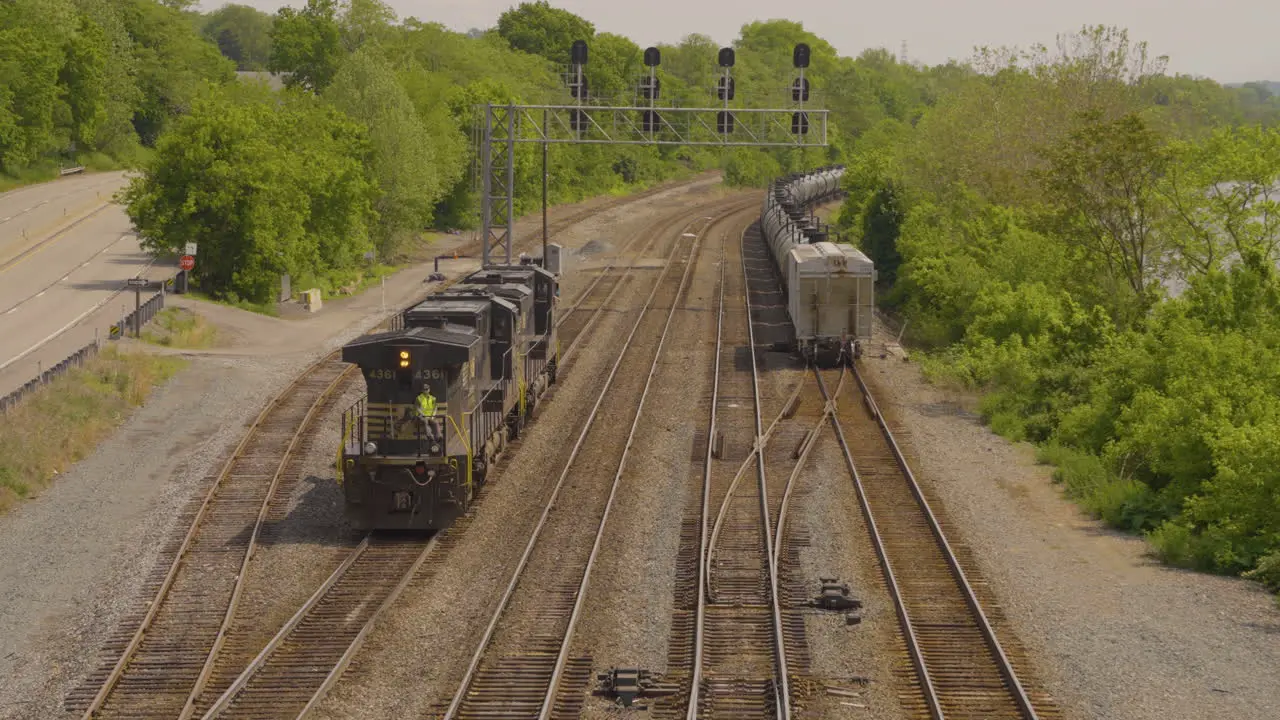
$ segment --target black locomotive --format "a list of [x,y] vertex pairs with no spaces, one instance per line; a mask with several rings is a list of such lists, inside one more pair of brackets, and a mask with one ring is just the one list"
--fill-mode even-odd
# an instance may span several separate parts
[[[466,277],[453,286],[400,313],[400,329],[360,337],[343,347],[343,360],[360,366],[367,385],[367,397],[343,414],[341,471],[347,520],[357,529],[445,529],[465,512],[505,447],[521,432],[539,400],[555,380],[558,351],[555,329],[556,276],[535,264],[489,266]],[[429,394],[436,401],[433,414],[420,411],[419,398]]]

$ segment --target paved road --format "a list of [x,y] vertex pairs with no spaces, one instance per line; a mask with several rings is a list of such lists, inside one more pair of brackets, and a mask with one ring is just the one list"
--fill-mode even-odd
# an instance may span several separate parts
[[142,251],[123,208],[110,202],[111,196],[127,182],[122,172],[69,178],[0,195],[0,396],[5,395],[100,335],[105,337],[113,320],[133,308],[133,292],[121,292],[127,278],[141,274],[156,280],[172,274],[173,268],[152,267],[150,258]]

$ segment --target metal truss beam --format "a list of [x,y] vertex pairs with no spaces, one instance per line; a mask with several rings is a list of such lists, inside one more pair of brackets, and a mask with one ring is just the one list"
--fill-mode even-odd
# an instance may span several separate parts
[[[507,107],[517,115],[517,143],[719,146],[724,147],[823,147],[827,145],[827,110],[804,110],[809,123],[808,134],[793,134],[791,125],[795,109],[715,108],[672,108],[633,106],[602,107],[598,106],[531,105]],[[734,129],[732,133],[718,133],[717,126],[720,113],[727,113],[733,117]],[[654,129],[644,130],[644,112],[656,112],[658,123]],[[572,118],[576,111],[583,120],[575,131]]]
[[[776,109],[744,108],[672,108],[633,106],[552,105],[489,105],[484,106],[483,133],[481,149],[483,264],[488,267],[496,252],[504,264],[511,264],[514,229],[514,170],[516,145],[524,143],[559,144],[648,145],[803,148],[827,146],[827,111],[798,108]],[[809,132],[801,134],[791,132],[795,112],[804,112]],[[732,117],[733,133],[718,132],[718,126],[725,113]],[[646,130],[644,113],[657,113],[648,117],[656,121]]]

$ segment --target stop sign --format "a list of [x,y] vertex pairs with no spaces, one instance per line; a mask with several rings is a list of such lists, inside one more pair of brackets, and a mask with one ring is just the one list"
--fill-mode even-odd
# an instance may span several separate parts
[[193,269],[195,264],[195,258],[190,255],[184,255],[180,260],[180,267],[182,270],[189,271]]

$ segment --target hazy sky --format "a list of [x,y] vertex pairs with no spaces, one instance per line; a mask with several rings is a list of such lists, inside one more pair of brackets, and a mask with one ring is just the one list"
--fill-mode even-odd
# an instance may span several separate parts
[[[597,30],[624,34],[642,46],[675,41],[694,31],[708,35],[724,45],[731,41],[745,22],[778,18],[799,21],[846,55],[855,55],[869,47],[887,47],[896,54],[905,40],[909,59],[930,64],[968,56],[975,45],[1029,45],[1036,42],[1051,44],[1056,33],[1072,31],[1087,23],[1126,27],[1133,39],[1147,41],[1153,54],[1170,56],[1169,71],[1208,76],[1225,83],[1267,79],[1280,81],[1280,0],[944,0],[908,0],[898,4],[828,0],[797,2],[762,0],[551,0],[552,5],[570,10],[593,22]],[[492,27],[502,11],[519,3],[515,0],[387,0],[401,18],[412,16],[462,30]],[[270,12],[283,5],[302,6],[306,0],[237,0]],[[202,10],[224,5],[223,0],[201,0]]]

